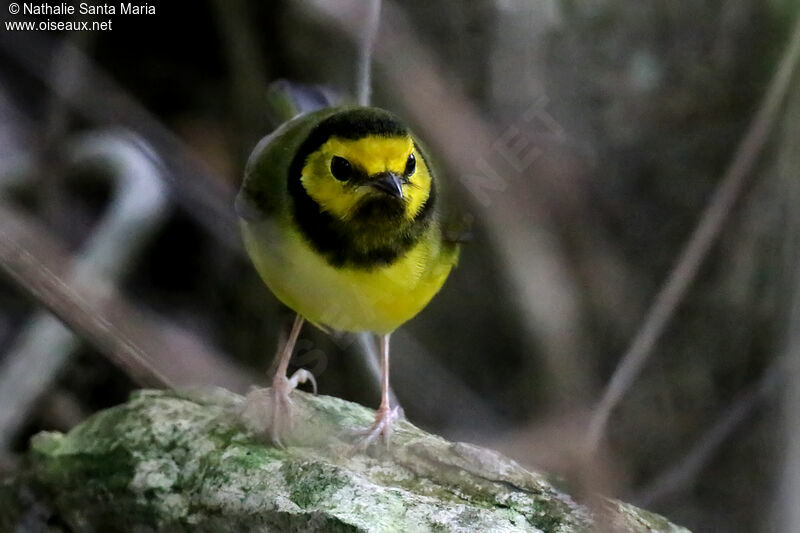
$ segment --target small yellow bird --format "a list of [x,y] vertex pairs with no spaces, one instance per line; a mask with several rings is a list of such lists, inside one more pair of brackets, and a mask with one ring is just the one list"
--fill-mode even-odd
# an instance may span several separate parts
[[272,383],[272,411],[268,426],[273,441],[278,445],[291,422],[289,392],[301,382],[310,381],[316,386],[312,373],[302,369],[287,377],[288,364],[304,319],[322,328],[353,332],[371,332],[380,336],[382,379],[382,397],[374,425],[366,431],[358,446],[366,447],[381,435],[388,444],[397,409],[389,405],[389,341],[391,333],[422,310],[442,286],[458,258],[458,244],[446,237],[440,192],[442,188],[419,141],[394,114],[376,107],[330,107],[295,117],[261,140],[250,157],[236,202],[245,246],[260,276],[277,298],[298,313],[288,339],[281,351],[276,374]]

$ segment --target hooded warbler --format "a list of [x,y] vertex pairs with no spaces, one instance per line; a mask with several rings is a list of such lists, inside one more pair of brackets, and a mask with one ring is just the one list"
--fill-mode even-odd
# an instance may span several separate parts
[[258,143],[246,166],[244,180],[236,202],[245,247],[263,281],[279,300],[298,313],[288,339],[279,356],[279,364],[271,386],[272,406],[267,426],[274,442],[278,445],[291,423],[290,391],[302,382],[311,381],[316,389],[313,375],[303,368],[290,377],[286,376],[289,361],[304,319],[320,327],[350,332],[370,332],[379,336],[381,351],[382,397],[374,425],[366,430],[359,446],[366,447],[381,435],[388,444],[397,409],[389,405],[389,334],[421,311],[442,286],[458,258],[458,244],[448,238],[441,198],[443,188],[419,140],[400,119],[388,111],[372,107],[347,106],[321,109],[292,118]]

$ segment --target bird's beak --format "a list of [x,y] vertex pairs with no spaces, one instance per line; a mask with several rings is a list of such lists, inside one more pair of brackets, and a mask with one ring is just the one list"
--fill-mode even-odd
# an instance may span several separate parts
[[393,197],[400,199],[404,198],[402,187],[401,178],[396,174],[389,172],[385,172],[378,175],[368,183],[369,185],[378,190],[388,194]]

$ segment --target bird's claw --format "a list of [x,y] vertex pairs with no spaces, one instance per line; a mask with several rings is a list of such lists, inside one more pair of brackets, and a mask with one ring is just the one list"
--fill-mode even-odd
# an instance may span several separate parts
[[289,379],[285,376],[276,376],[273,380],[270,390],[271,400],[268,428],[271,441],[276,447],[284,447],[283,438],[294,428],[296,420],[293,413],[294,405],[289,395],[298,385],[307,381],[311,382],[314,394],[318,394],[316,381],[312,373],[304,369],[298,369]]
[[362,437],[353,446],[354,451],[363,451],[376,441],[381,436],[386,447],[389,448],[394,421],[399,418],[399,406],[392,408],[382,406],[376,412],[375,420],[372,426],[361,430],[357,430],[356,434]]
[[309,371],[305,369],[298,369],[288,380],[291,389],[295,389],[300,383],[310,382],[312,386],[313,394],[317,396],[317,383],[314,375]]

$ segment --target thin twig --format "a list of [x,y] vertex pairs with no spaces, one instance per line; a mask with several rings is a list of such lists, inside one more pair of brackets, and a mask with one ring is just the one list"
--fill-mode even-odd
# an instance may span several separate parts
[[677,262],[655,299],[633,341],[614,372],[604,393],[594,412],[587,434],[587,451],[594,452],[602,439],[610,414],[632,385],[685,295],[688,288],[695,278],[702,263],[725,223],[742,190],[746,178],[753,168],[775,122],[800,56],[800,16],[795,23],[791,38],[759,109],[740,144],[723,178],[706,207],[698,225],[690,237]]
[[357,95],[358,103],[363,106],[370,106],[371,98],[371,86],[372,54],[380,22],[381,4],[381,0],[370,0],[369,5],[369,10],[366,25],[360,47],[359,54],[357,77]]

